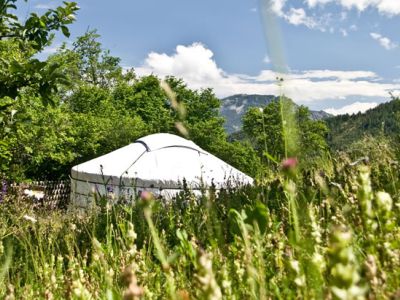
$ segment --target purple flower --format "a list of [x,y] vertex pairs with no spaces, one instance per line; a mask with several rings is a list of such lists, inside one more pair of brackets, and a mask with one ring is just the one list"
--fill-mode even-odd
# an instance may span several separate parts
[[283,170],[291,170],[295,169],[298,163],[298,161],[296,157],[289,157],[291,158],[287,158],[282,161],[281,166]]
[[149,201],[153,199],[153,194],[150,192],[146,191],[142,191],[140,194],[140,198],[145,201]]

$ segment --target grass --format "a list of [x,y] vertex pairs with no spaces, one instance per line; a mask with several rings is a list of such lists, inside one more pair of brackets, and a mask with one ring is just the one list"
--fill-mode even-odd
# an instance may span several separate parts
[[[391,166],[390,177],[370,176],[376,166],[371,161],[369,166],[364,163],[353,165],[343,157],[334,163],[335,171],[330,176],[318,173],[305,175],[282,171],[263,186],[226,191],[196,198],[187,190],[173,202],[165,202],[147,197],[129,205],[99,205],[86,212],[71,210],[67,212],[35,210],[16,196],[7,195],[0,206],[0,235],[1,243],[0,296],[5,299],[268,299],[385,299],[398,297],[400,282],[400,247],[398,177],[398,170]],[[383,186],[391,187],[390,194],[374,188]]]

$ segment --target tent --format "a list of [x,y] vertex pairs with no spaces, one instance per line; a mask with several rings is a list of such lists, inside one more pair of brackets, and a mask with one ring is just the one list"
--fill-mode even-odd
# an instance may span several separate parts
[[146,136],[137,140],[133,143],[112,152],[73,167],[71,171],[71,201],[78,206],[86,206],[88,202],[92,200],[95,194],[102,195],[108,195],[118,199],[133,200],[141,191],[146,190],[167,198],[175,197],[176,193],[182,190],[185,182],[188,188],[198,192],[202,188],[214,185],[217,190],[229,186],[234,187],[253,183],[253,179],[201,148],[191,141],[175,135],[164,133],[159,133]]

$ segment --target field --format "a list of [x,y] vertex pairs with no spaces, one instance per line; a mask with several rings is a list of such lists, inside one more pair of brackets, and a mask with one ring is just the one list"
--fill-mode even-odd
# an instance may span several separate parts
[[[321,172],[304,174],[297,172],[295,165],[284,165],[279,172],[267,177],[256,187],[222,191],[217,194],[211,191],[198,199],[187,190],[174,201],[167,202],[153,198],[152,194],[143,194],[141,199],[131,204],[112,205],[112,199],[100,199],[87,211],[70,210],[66,211],[35,209],[15,195],[6,195],[0,206],[1,219],[1,254],[0,295],[6,299],[251,299],[395,299],[400,296],[400,257],[399,202],[397,189],[399,185],[397,165],[381,165],[377,162],[357,161],[352,163],[347,156],[343,155],[334,162],[330,174]],[[383,192],[384,187],[391,193]]]

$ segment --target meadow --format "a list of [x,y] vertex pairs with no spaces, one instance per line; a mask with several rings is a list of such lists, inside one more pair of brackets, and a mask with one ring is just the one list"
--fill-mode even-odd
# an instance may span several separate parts
[[166,202],[144,193],[138,201],[129,204],[111,205],[113,199],[98,198],[88,210],[47,210],[33,207],[18,195],[4,195],[0,206],[1,222],[1,255],[0,294],[3,299],[300,299],[395,299],[400,296],[398,288],[400,284],[399,173],[397,163],[387,164],[383,156],[375,161],[362,160],[352,161],[348,155],[341,153],[332,162],[331,172],[299,172],[295,163],[282,165],[279,171],[264,178],[257,186],[216,192],[209,191],[198,199],[188,190],[182,192],[175,201]]

